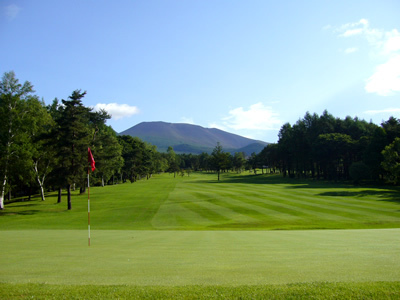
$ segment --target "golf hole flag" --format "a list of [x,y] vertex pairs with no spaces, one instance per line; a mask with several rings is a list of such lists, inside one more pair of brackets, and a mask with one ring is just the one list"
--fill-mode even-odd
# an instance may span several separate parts
[[91,167],[92,171],[92,173],[95,169],[95,162],[90,148],[88,148],[88,161]]
[[[88,179],[87,177],[88,183],[88,246],[90,246],[90,191],[89,172],[89,166],[88,169],[88,175],[87,173]],[[95,162],[92,154],[90,148],[88,148],[88,162],[92,170],[92,173],[95,169]]]

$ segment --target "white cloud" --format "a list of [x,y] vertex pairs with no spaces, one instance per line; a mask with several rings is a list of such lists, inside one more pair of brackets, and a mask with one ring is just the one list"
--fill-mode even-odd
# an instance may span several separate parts
[[364,29],[362,28],[358,28],[356,29],[351,29],[347,30],[339,36],[345,37],[348,37],[356,35],[363,33]]
[[[348,23],[333,29],[334,32],[339,33],[339,37],[350,38],[358,35],[365,38],[370,47],[370,51],[374,54],[373,57],[378,58],[382,63],[376,66],[374,73],[366,79],[365,91],[369,93],[374,93],[381,96],[388,96],[400,91],[400,33],[397,29],[393,29],[390,31],[385,31],[381,29],[371,28],[367,19],[361,19],[360,21],[353,23]],[[349,54],[358,51],[358,48],[353,47],[345,49],[344,53]]]
[[102,103],[99,103],[94,106],[94,110],[98,112],[101,108],[102,109],[108,112],[112,117],[112,118],[116,120],[121,119],[125,117],[129,117],[135,114],[139,114],[139,110],[136,106],[132,106],[125,104],[112,103],[106,104]]
[[5,13],[8,19],[11,20],[15,19],[20,11],[21,9],[21,8],[14,4],[11,4],[5,7]]
[[382,114],[391,113],[389,114],[396,113],[400,113],[400,108],[388,108],[390,109],[376,110],[371,110],[363,112],[364,114],[371,115]]
[[250,106],[248,110],[246,110],[241,107],[236,108],[229,111],[229,116],[223,119],[223,126],[229,128],[236,130],[275,130],[281,126],[282,122],[279,118],[279,114],[275,112],[270,106],[265,106],[260,102]]
[[365,90],[369,93],[375,93],[382,96],[388,96],[400,91],[400,54],[391,58],[386,62],[382,64],[377,66],[375,72],[371,77],[366,80]]
[[349,54],[354,53],[358,51],[359,49],[356,47],[350,47],[352,48],[348,48],[343,51],[347,54]]
[[385,36],[385,40],[383,44],[383,53],[386,54],[390,54],[394,52],[396,52],[400,50],[400,33],[397,29],[393,29],[392,31],[386,33]]
[[369,23],[367,19],[361,19],[360,21],[353,23],[348,23],[343,25],[335,30],[335,31],[340,32],[342,33],[338,36],[345,37],[350,37],[356,35],[363,34],[361,33],[365,32],[368,27]]

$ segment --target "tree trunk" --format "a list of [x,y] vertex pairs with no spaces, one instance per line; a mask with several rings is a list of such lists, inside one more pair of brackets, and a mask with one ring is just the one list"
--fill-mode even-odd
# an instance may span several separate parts
[[[34,164],[34,170],[36,174],[36,178],[40,188],[41,195],[42,201],[45,201],[44,187],[44,183],[46,175],[44,174],[41,180],[40,178],[38,168],[38,161],[35,161]],[[46,169],[47,171],[47,166]]]
[[4,208],[4,200],[5,190],[7,181],[7,177],[5,174],[4,179],[4,181],[3,181],[0,201],[0,209],[3,210]]
[[104,181],[104,177],[102,175],[102,187],[104,187],[105,186]]
[[59,187],[58,192],[58,198],[57,203],[61,203],[62,189],[63,188]]
[[68,192],[67,198],[67,202],[68,210],[71,210],[72,209],[71,200],[71,184],[68,184],[67,189],[67,194]]

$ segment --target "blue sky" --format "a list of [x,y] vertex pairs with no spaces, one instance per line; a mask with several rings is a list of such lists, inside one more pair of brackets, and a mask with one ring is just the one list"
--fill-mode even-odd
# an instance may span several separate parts
[[113,117],[108,122],[118,133],[144,121],[160,121],[195,124],[205,127],[215,127],[226,131],[269,142],[276,142],[280,127],[287,122],[294,123],[307,112],[321,114],[326,109],[336,117],[354,116],[379,124],[391,116],[400,117],[400,0],[274,1],[192,0],[182,1],[104,1],[100,0],[36,1],[0,0],[1,74],[13,70],[21,82],[28,80],[34,85],[37,95],[48,104],[55,98],[65,99],[76,89],[87,90],[84,105],[106,109]]

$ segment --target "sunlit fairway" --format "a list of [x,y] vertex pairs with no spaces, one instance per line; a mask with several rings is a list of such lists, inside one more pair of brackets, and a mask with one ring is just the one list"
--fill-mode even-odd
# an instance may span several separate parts
[[[307,180],[303,181],[286,179],[276,176],[240,174],[224,174],[221,182],[217,182],[215,174],[194,173],[189,177],[174,177],[169,174],[156,175],[151,179],[129,184],[91,188],[91,247],[87,243],[87,195],[74,195],[71,212],[66,210],[66,203],[55,204],[56,198],[50,195],[45,202],[36,200],[9,204],[0,214],[0,281],[3,286],[3,297],[17,297],[18,289],[25,297],[30,293],[44,296],[53,288],[53,296],[62,295],[64,289],[73,295],[68,286],[87,286],[86,292],[102,285],[103,295],[113,295],[111,290],[120,291],[120,297],[130,297],[132,289],[144,297],[191,295],[195,297],[211,296],[209,287],[213,287],[226,297],[260,295],[300,295],[301,290],[308,290],[313,295],[329,296],[328,290],[338,289],[356,297],[385,295],[399,298],[400,280],[400,198],[397,188],[343,185]],[[142,294],[144,286],[150,294]]]

